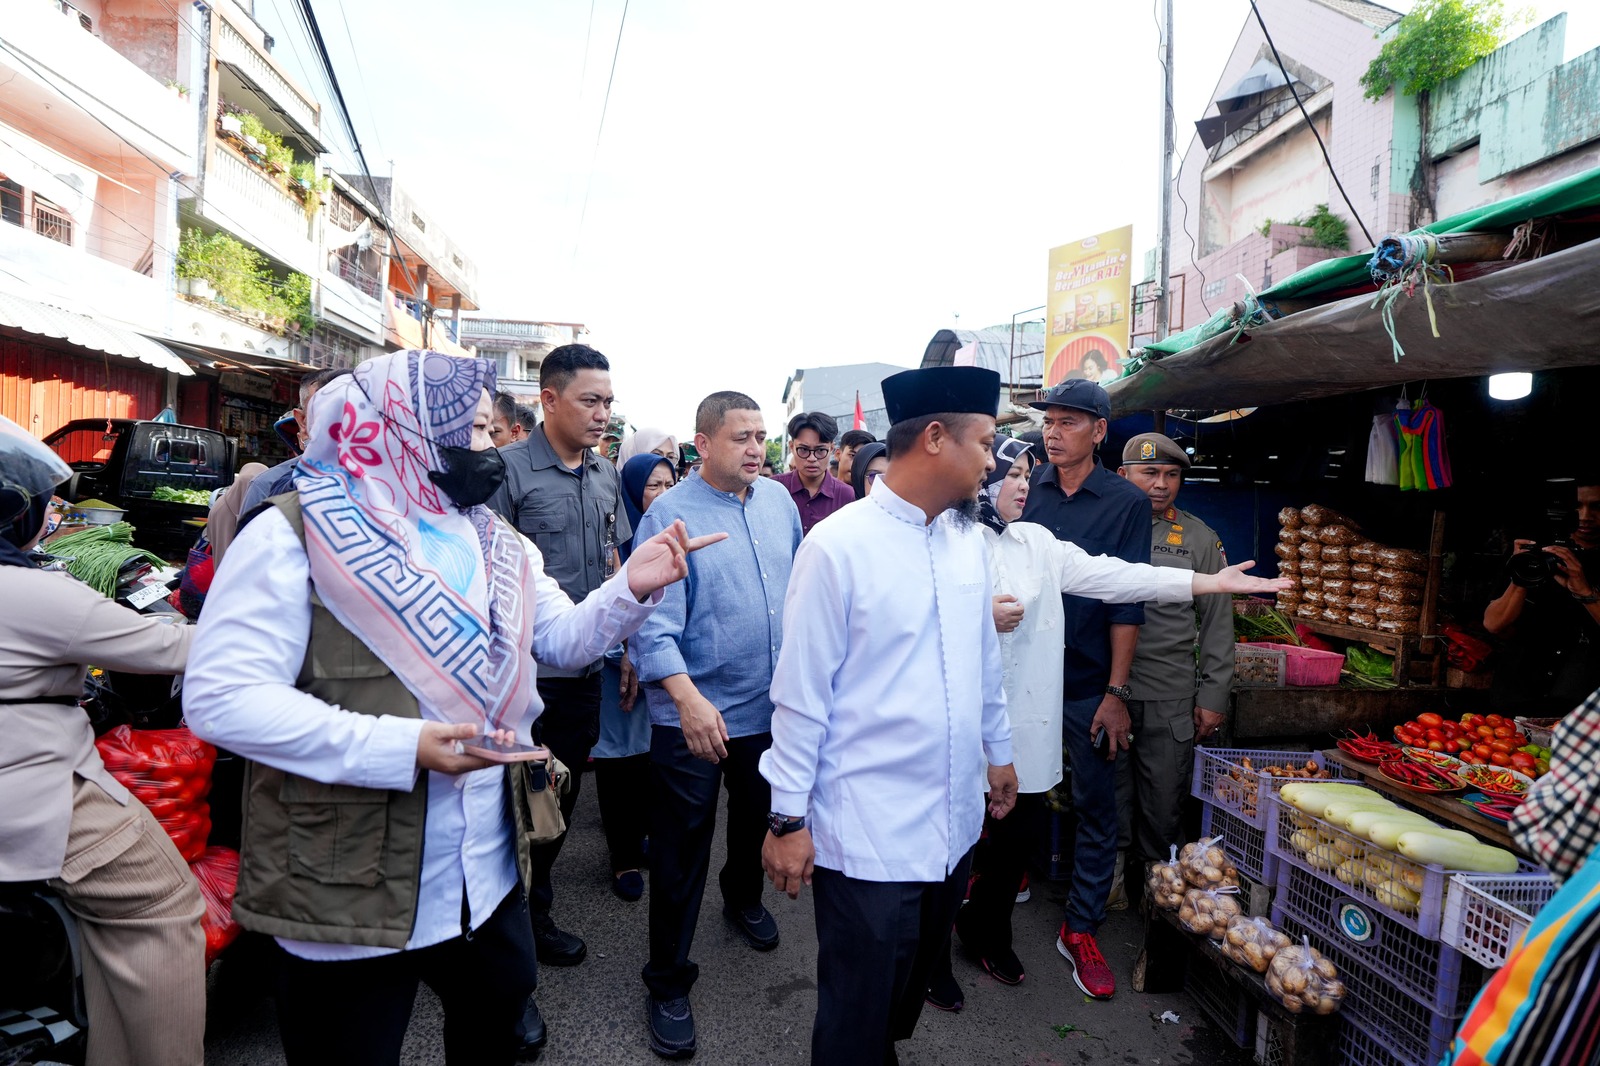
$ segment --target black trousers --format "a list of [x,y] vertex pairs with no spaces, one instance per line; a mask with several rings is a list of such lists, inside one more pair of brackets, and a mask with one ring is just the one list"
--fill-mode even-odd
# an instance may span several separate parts
[[770,787],[759,771],[759,758],[771,745],[771,733],[732,738],[726,743],[728,757],[714,764],[691,755],[680,728],[652,726],[652,795],[650,825],[651,853],[649,912],[649,959],[641,974],[652,995],[660,999],[686,996],[698,976],[698,966],[689,957],[707,879],[716,820],[718,781],[728,793],[727,858],[718,876],[724,903],[739,909],[760,903],[764,880],[760,853],[767,831],[766,816],[770,806]]
[[537,983],[537,962],[521,889],[511,891],[479,930],[429,947],[368,959],[329,962],[306,960],[280,950],[276,995],[281,1042],[289,1066],[393,1066],[398,1065],[419,982],[425,982],[441,999],[445,1015],[443,1037],[447,1062],[454,1066],[511,1064],[518,1050],[517,1030],[524,1008]]
[[1038,843],[1045,807],[1044,794],[1019,794],[1014,809],[1004,819],[985,818],[986,834],[974,849],[973,870],[977,874],[966,906],[962,908],[955,923],[964,945],[980,953],[1010,948],[1012,944],[1011,920],[1017,891],[1030,858]]
[[911,1036],[922,1010],[929,977],[940,952],[948,953],[949,931],[963,899],[972,857],[970,850],[943,882],[875,882],[851,878],[838,871],[816,867],[813,882],[818,942],[818,1003],[812,1038],[811,1062],[839,1066],[878,1066],[896,1061],[893,1043]]
[[[571,773],[571,785],[560,801],[561,812],[569,825],[581,790],[583,775],[587,771],[590,750],[598,740],[603,677],[599,671],[580,678],[554,677],[537,679],[537,689],[546,707],[534,727],[534,739],[551,750]],[[551,872],[565,840],[565,834],[555,840],[531,849],[531,882],[528,895],[528,910],[535,927],[551,925],[549,914],[553,899]]]
[[[590,763],[595,779],[595,790],[613,873],[642,869],[644,864],[644,842],[649,832],[649,814],[652,804],[650,754],[642,753],[620,758],[596,758]],[[641,706],[631,713],[647,713]]]

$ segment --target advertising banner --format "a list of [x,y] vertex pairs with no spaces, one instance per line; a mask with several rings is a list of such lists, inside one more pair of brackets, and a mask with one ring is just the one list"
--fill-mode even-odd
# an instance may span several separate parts
[[1107,383],[1119,378],[1129,343],[1132,226],[1127,226],[1052,249],[1049,255],[1049,279],[1044,374],[1046,388],[1072,377]]

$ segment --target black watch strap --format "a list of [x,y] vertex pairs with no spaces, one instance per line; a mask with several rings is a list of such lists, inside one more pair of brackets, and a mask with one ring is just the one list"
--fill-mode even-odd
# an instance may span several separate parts
[[1125,702],[1130,701],[1134,692],[1130,686],[1125,686],[1107,685],[1104,690],[1106,694],[1112,695]]
[[770,811],[767,819],[770,832],[775,836],[782,836],[806,827],[806,819],[802,816],[790,816]]

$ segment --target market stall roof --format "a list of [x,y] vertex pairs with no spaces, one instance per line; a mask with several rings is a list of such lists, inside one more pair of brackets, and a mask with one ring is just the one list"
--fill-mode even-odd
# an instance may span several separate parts
[[200,345],[169,338],[160,338],[161,343],[187,362],[204,367],[229,370],[240,369],[286,373],[308,373],[318,368],[306,364],[260,352],[209,345]]
[[[1478,231],[1509,230],[1530,220],[1578,212],[1600,210],[1600,168],[1595,168],[1511,198],[1470,210],[1436,222],[1417,231],[1438,235]],[[1277,301],[1328,296],[1352,290],[1371,292],[1373,284],[1368,267],[1371,251],[1316,263],[1263,290],[1256,298],[1272,314]],[[1201,325],[1145,346],[1144,351],[1150,359],[1185,351],[1217,336],[1230,334],[1235,329],[1229,311],[1223,310]]]
[[132,331],[92,317],[68,311],[12,294],[0,293],[0,325],[37,336],[63,340],[75,346],[140,362],[156,369],[184,376],[194,374],[189,366],[166,346]]
[[1430,287],[1440,337],[1433,337],[1425,293],[1400,294],[1392,306],[1395,336],[1405,351],[1399,358],[1372,293],[1350,297],[1257,326],[1217,334],[1180,353],[1149,361],[1136,372],[1108,386],[1114,415],[1143,410],[1227,410],[1327,397],[1429,379],[1470,377],[1508,371],[1542,371],[1600,363],[1600,239],[1461,282]]

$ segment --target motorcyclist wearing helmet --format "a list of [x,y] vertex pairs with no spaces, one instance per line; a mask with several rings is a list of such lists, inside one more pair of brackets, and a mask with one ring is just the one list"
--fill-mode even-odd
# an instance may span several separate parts
[[0,604],[0,816],[0,882],[47,882],[77,918],[84,950],[83,981],[89,1019],[88,1066],[184,1066],[202,1063],[205,1001],[204,940],[200,922],[204,907],[196,880],[153,815],[106,770],[98,754],[90,721],[78,705],[88,665],[135,673],[172,674],[184,671],[193,629],[159,623],[110,600],[67,574],[41,570],[27,554],[42,538],[52,492],[73,473],[62,459],[10,419],[0,417]]

